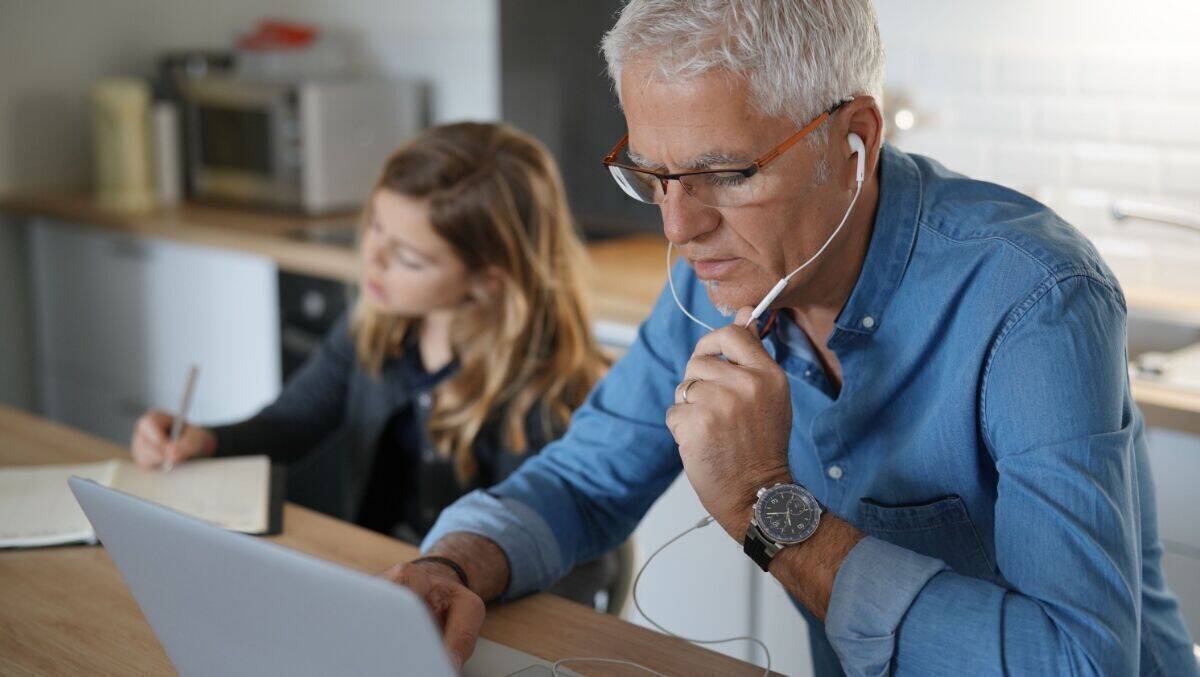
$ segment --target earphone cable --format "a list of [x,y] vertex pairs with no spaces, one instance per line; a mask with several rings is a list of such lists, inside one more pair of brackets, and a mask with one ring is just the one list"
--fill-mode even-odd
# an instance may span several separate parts
[[783,290],[793,277],[805,269],[826,251],[845,225],[861,193],[862,181],[857,181],[854,195],[839,224],[819,249],[806,261],[782,279],[768,294],[755,310],[744,326],[748,327],[758,319],[766,308]]
[[[638,589],[641,578],[653,560],[667,548],[693,531],[706,527],[715,520],[707,515],[694,525],[676,535],[658,547],[642,565],[634,579],[631,594],[635,607],[642,617],[656,629],[664,634],[696,644],[720,644],[738,641],[749,641],[761,648],[766,658],[764,677],[769,677],[771,668],[771,654],[765,643],[753,636],[741,636],[717,639],[700,639],[683,636],[669,630],[649,616],[643,608],[638,597]],[[640,669],[650,674],[665,677],[660,673],[635,662],[618,659],[586,657],[574,657],[558,660],[553,667],[553,675],[559,676],[559,667],[567,663],[588,662],[600,662],[612,664],[619,664]]]

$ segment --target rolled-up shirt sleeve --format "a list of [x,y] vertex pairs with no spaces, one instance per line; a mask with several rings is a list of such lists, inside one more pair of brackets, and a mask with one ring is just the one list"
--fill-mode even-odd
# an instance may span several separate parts
[[956,573],[938,560],[868,537],[852,550],[837,573],[826,620],[828,638],[848,674],[1134,674],[1139,670],[1140,532],[1138,454],[1142,452],[1141,419],[1130,398],[1125,353],[1125,309],[1122,294],[1104,279],[1080,270],[1049,279],[1012,311],[995,339],[985,370],[980,403],[985,442],[998,471],[995,523],[996,563],[1005,585]]
[[493,496],[484,490],[476,490],[462,498],[443,514],[423,541],[422,550],[426,550],[448,533],[465,532],[486,537],[500,545],[509,563],[510,581],[501,599],[507,600],[547,588],[560,578],[565,569],[558,548],[546,546],[556,542],[547,522],[531,508],[517,500]]
[[865,537],[855,546],[843,561],[838,573],[826,617],[826,632],[845,667],[853,665],[855,674],[888,675],[895,648],[895,629],[928,581],[947,567],[941,560],[925,556],[872,537]]

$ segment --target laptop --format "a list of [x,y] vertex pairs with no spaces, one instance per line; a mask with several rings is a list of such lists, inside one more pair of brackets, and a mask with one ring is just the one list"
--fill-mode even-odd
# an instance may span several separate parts
[[[442,643],[438,629],[421,599],[405,587],[247,535],[235,533],[79,477],[71,477],[68,485],[124,579],[175,668],[182,675],[411,675],[453,677],[456,673]],[[551,663],[481,638],[462,673],[468,677],[551,675]]]

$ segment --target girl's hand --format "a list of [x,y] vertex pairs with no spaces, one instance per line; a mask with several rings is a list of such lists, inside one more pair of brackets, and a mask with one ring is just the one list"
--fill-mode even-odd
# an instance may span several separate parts
[[175,465],[195,457],[214,456],[217,444],[215,435],[207,429],[185,423],[179,439],[173,442],[170,439],[170,431],[174,421],[174,416],[159,410],[151,410],[141,416],[135,425],[131,442],[131,451],[133,459],[140,467],[148,469],[160,467],[165,462]]

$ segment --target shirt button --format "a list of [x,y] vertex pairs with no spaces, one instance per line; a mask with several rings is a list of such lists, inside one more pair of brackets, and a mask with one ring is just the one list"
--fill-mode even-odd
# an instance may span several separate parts
[[811,368],[805,370],[804,374],[804,378],[807,379],[811,379],[813,376],[813,372]]
[[861,324],[864,328],[869,329],[873,328],[875,324],[875,319],[870,316],[866,316],[861,320]]
[[418,405],[422,408],[429,408],[432,402],[432,398],[431,394],[426,392],[427,393],[421,393],[418,397]]
[[827,470],[827,474],[831,479],[836,480],[841,479],[843,475],[843,471],[841,467],[837,465],[832,465]]

